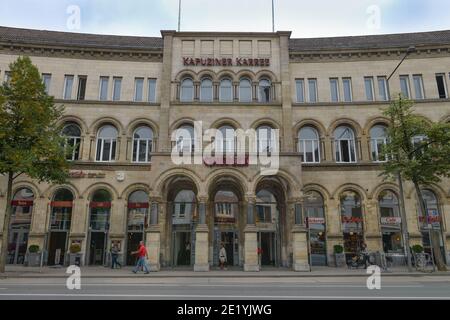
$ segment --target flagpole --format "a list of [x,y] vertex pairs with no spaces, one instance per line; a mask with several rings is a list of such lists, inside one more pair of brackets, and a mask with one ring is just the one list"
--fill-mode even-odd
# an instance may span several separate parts
[[274,9],[275,11],[274,4],[274,0],[272,0],[272,32],[275,32],[275,18]]
[[179,7],[178,22],[178,32],[180,32],[181,26],[181,0],[179,0]]

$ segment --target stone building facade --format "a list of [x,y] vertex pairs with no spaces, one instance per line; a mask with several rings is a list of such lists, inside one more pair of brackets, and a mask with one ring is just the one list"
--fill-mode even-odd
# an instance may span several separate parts
[[[197,271],[206,271],[217,266],[220,246],[225,245],[229,265],[249,271],[257,271],[267,266],[294,268],[299,271],[309,271],[311,266],[334,265],[334,245],[343,245],[349,258],[366,243],[369,251],[383,251],[401,263],[405,246],[400,229],[398,183],[380,178],[382,160],[379,151],[385,140],[385,129],[388,123],[380,111],[389,104],[389,97],[401,92],[415,100],[416,112],[431,122],[450,121],[449,79],[450,73],[450,31],[396,35],[310,39],[292,39],[289,32],[266,33],[192,32],[161,31],[162,38],[105,36],[18,29],[0,27],[0,78],[8,81],[8,65],[20,55],[30,56],[43,75],[48,91],[66,110],[60,125],[69,145],[75,145],[69,181],[64,185],[47,185],[20,176],[14,184],[14,217],[12,222],[8,250],[9,263],[20,264],[27,261],[27,248],[34,243],[44,250],[47,265],[70,263],[69,248],[75,244],[81,245],[82,263],[86,265],[107,265],[111,246],[117,243],[123,263],[134,264],[131,254],[141,239],[147,243],[151,268],[190,266]],[[433,227],[448,263],[450,248],[450,183],[446,179],[441,184],[426,186],[428,218],[419,217],[413,186],[406,182],[405,202],[410,243],[429,246],[427,224]],[[240,164],[205,163],[205,158],[196,164],[174,163],[173,153],[191,160],[190,152],[197,154],[206,144],[201,135],[211,128],[224,133],[252,129],[256,130],[256,144]],[[248,164],[248,155],[267,152],[270,157],[279,152],[279,170],[270,175],[262,174],[261,165]],[[226,136],[216,140],[215,146],[224,152],[241,148],[237,141]],[[389,76],[410,46],[417,48],[388,82]],[[0,176],[0,207],[5,208],[6,180]]]

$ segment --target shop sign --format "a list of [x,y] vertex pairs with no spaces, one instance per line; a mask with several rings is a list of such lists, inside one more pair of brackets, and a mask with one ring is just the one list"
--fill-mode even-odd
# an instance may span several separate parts
[[401,218],[399,217],[381,217],[381,224],[386,225],[400,225],[401,223]]
[[149,207],[149,203],[128,203],[128,208],[131,209],[141,209],[143,208],[148,209]]
[[226,156],[226,154],[223,158],[221,157],[205,157],[204,160],[204,165],[210,167],[232,166],[235,167],[248,167],[250,162],[249,159],[249,155],[244,155]]
[[420,216],[419,219],[420,222],[425,222],[425,221],[429,224],[436,223],[440,223],[441,221],[441,217],[439,216],[427,216],[427,217],[426,221],[425,218],[422,216]]
[[52,203],[51,201],[51,206],[55,208],[72,208],[73,206],[73,202],[71,201],[53,201]]
[[235,218],[225,217],[215,217],[215,222],[219,224],[231,224],[235,223]]
[[203,58],[183,57],[183,66],[194,66],[213,67],[215,66],[230,67],[234,66],[239,67],[270,67],[271,63],[270,59],[266,58],[243,58],[239,57],[235,59],[227,58]]
[[25,207],[29,207],[33,206],[34,201],[26,200],[13,200],[11,203],[12,206]]
[[325,224],[325,220],[324,218],[314,217],[308,217],[307,220],[308,223],[311,224]]
[[106,177],[106,174],[104,173],[87,172],[81,171],[69,171],[69,178],[74,179],[101,179]]
[[90,208],[111,208],[111,202],[90,202]]
[[362,223],[363,221],[363,219],[359,217],[354,217],[342,216],[342,223]]

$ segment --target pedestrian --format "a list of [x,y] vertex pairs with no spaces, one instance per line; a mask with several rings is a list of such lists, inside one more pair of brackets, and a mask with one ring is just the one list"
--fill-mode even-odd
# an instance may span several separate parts
[[141,267],[145,273],[145,274],[149,274],[149,271],[147,266],[147,262],[146,260],[148,257],[147,249],[145,248],[144,243],[143,241],[140,241],[138,251],[133,252],[130,254],[135,255],[137,255],[138,258],[137,263],[134,269],[133,268],[133,273],[137,273]]
[[223,270],[224,270],[227,260],[227,255],[225,247],[223,243],[222,242],[221,247],[219,254],[220,269]]
[[117,245],[118,244],[114,244],[111,248],[110,252],[111,256],[111,268],[114,269],[116,265],[120,267],[118,268],[122,268],[122,265],[119,263],[118,258],[119,253],[119,249]]
[[364,242],[362,242],[361,247],[361,251],[360,253],[363,257],[363,262],[366,268],[371,265],[370,261],[369,252],[367,246]]
[[262,258],[263,251],[261,247],[259,247],[257,248],[258,262],[258,263],[261,268]]

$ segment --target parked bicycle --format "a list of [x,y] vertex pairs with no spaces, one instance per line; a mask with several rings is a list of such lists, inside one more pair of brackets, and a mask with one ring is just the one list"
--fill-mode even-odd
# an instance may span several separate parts
[[436,268],[433,259],[432,259],[430,254],[426,253],[417,253],[413,255],[414,259],[413,262],[415,267],[417,271],[427,273],[431,273],[436,271]]

